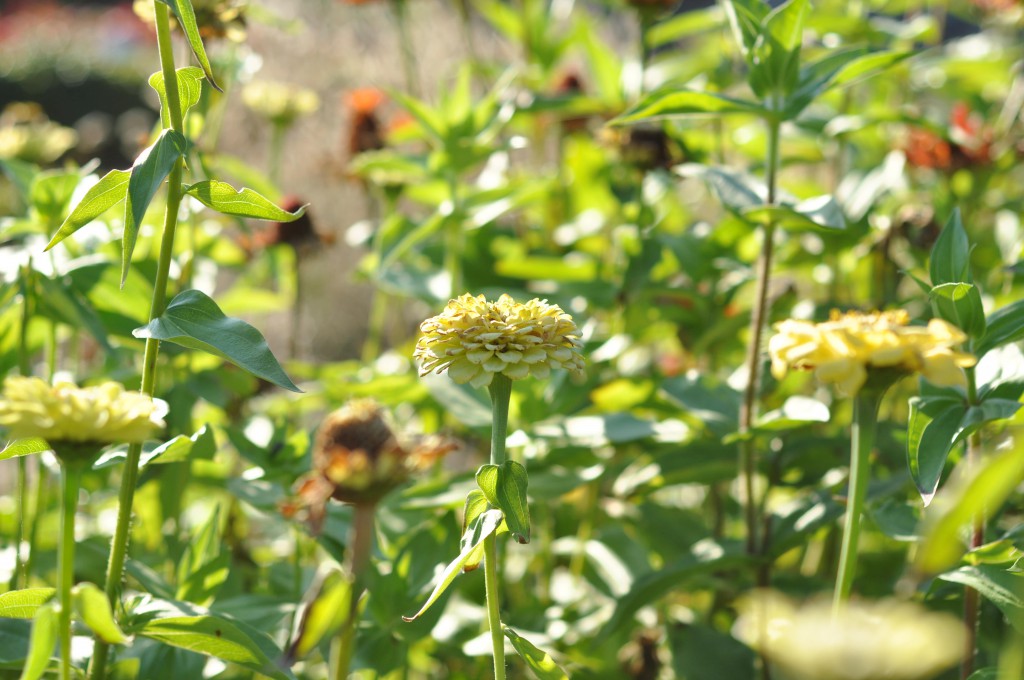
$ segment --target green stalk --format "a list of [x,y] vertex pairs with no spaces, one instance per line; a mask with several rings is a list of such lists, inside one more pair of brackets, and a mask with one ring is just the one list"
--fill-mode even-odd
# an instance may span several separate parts
[[[741,435],[749,435],[756,415],[760,381],[761,347],[764,327],[769,314],[768,288],[770,283],[774,243],[775,223],[770,221],[764,226],[762,249],[759,258],[755,300],[750,326],[750,336],[747,348],[747,381],[743,394],[739,417],[739,431]],[[758,554],[758,530],[757,507],[754,497],[754,478],[757,466],[757,459],[753,436],[744,436],[740,443],[739,468],[742,481],[746,534],[746,548],[749,556]],[[766,168],[767,204],[773,206],[776,202],[778,169],[780,160],[779,147],[780,123],[772,119],[769,123]],[[768,583],[758,583],[764,587]]]
[[[498,568],[498,554],[496,536],[492,534],[484,540],[484,553],[485,591],[488,622],[492,641],[495,680],[505,680],[504,637],[499,610],[500,596],[500,584]],[[492,431],[490,463],[501,466],[506,461],[506,446],[508,419],[512,382],[510,378],[500,373],[494,376],[488,389],[492,405]]]
[[[142,448],[142,444],[131,444],[128,449],[119,494],[118,514],[106,576],[105,592],[115,611],[127,552],[133,502],[138,476],[138,466]],[[174,164],[169,174],[163,230],[156,277],[149,316],[150,320],[159,317],[165,309],[169,274],[181,195],[183,159],[179,158]],[[169,24],[168,6],[158,0],[154,0],[154,6],[159,53],[171,126],[177,132],[184,133]],[[155,393],[157,360],[159,352],[159,341],[151,338],[146,340],[143,363],[141,391],[151,396]],[[96,680],[104,678],[110,646],[97,640],[94,652],[90,677]]]
[[406,0],[391,0],[390,5],[394,14],[402,60],[402,66],[406,89],[412,96],[417,97],[421,95],[415,55],[412,39],[408,27],[408,9],[406,5]]
[[74,577],[75,516],[83,469],[80,462],[76,461],[71,463],[62,462],[62,504],[59,557],[59,623],[61,664],[60,669],[60,680],[70,680],[71,674],[71,613],[72,609],[71,594]]
[[851,430],[851,457],[848,495],[839,567],[833,601],[833,613],[837,613],[849,598],[856,570],[858,542],[869,474],[869,458],[874,442],[880,393],[864,389],[855,397]]
[[332,679],[337,680],[346,680],[355,650],[355,637],[358,621],[359,601],[365,586],[365,575],[372,551],[374,536],[374,523],[376,504],[355,504],[352,531],[349,569],[353,580],[348,618],[333,642],[331,650],[331,665],[333,669]]
[[[963,661],[961,667],[961,678],[965,680],[973,674],[977,647],[977,640],[979,621],[980,602],[978,590],[965,585],[964,596],[963,620],[967,634],[965,640]],[[979,432],[974,432],[968,437],[965,464],[968,475],[980,465],[981,441]],[[984,543],[985,526],[983,517],[979,516],[973,520],[969,550],[974,550]],[[970,367],[965,369],[967,381],[967,397],[969,405],[974,406],[979,404],[975,368]]]

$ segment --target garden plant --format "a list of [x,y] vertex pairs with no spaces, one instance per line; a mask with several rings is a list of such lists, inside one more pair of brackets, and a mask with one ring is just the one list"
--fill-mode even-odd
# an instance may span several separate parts
[[[133,81],[153,120],[121,140],[129,159],[86,144],[99,112],[68,128],[30,101],[7,105],[0,126],[0,679],[340,679],[1021,680],[1024,676],[1024,90],[1024,4],[1019,0],[629,0],[388,0],[137,0],[112,11],[148,51],[121,61],[73,57],[79,69]],[[278,56],[253,34],[301,41],[339,23],[374,27],[365,40],[316,59],[386,61],[385,76],[325,81],[296,69],[288,82],[256,73]],[[45,92],[45,45],[18,41],[33,15],[58,31],[61,4],[16,4],[0,13],[0,86]],[[358,294],[338,299],[309,271],[323,261]],[[320,207],[318,189],[347,197],[349,222]],[[343,126],[341,154],[322,141],[328,124]],[[425,41],[441,37],[449,59],[426,59]],[[316,328],[331,326],[337,352],[313,342]],[[298,153],[310,133],[331,159]]]

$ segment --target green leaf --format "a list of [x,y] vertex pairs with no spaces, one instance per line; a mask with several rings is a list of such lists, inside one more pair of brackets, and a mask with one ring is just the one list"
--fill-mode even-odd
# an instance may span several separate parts
[[756,103],[710,92],[683,90],[668,88],[656,91],[646,96],[626,112],[609,123],[615,125],[629,124],[647,120],[671,117],[736,114],[764,115],[764,109]]
[[212,615],[159,618],[148,621],[137,630],[137,635],[173,646],[233,663],[266,675],[277,680],[290,677],[271,661],[252,637],[227,619]]
[[292,222],[305,214],[305,205],[293,212],[287,212],[260,194],[248,188],[237,190],[228,183],[212,180],[207,180],[186,186],[184,190],[186,194],[192,196],[208,207],[222,214],[281,222]]
[[76,585],[72,588],[72,599],[75,610],[79,617],[100,640],[109,644],[127,644],[129,640],[115,622],[110,603],[105,593],[98,587],[91,583],[84,582]]
[[[212,429],[209,425],[205,425],[190,436],[179,435],[164,443],[145,442],[139,461],[139,470],[150,464],[164,464],[182,462],[188,460],[209,460],[215,452],[216,445]],[[118,446],[103,453],[93,466],[93,469],[102,469],[123,463],[127,456],[128,446]]]
[[297,634],[288,652],[289,660],[302,659],[318,645],[320,641],[336,632],[347,620],[350,612],[352,591],[350,579],[338,569],[331,569],[309,590],[313,595],[305,605]]
[[973,338],[979,338],[984,336],[986,329],[986,322],[982,300],[978,288],[972,284],[960,282],[951,282],[938,285],[932,288],[930,292],[930,298],[937,315],[941,318],[955,325]]
[[[469,535],[469,527],[479,516],[489,508],[489,504],[483,491],[479,489],[473,489],[468,493],[465,501],[464,516],[462,531],[463,536]],[[478,567],[484,556],[483,546],[481,544],[477,549],[469,558],[463,566],[463,572],[469,572],[474,570]]]
[[792,231],[806,230],[829,231],[844,230],[846,225],[842,210],[832,196],[818,196],[793,205],[759,205],[739,212],[747,221],[763,224],[771,222],[780,227]]
[[762,0],[726,0],[724,6],[735,39],[744,57],[750,59],[750,53],[758,39],[760,35],[762,22],[770,10],[770,6]]
[[1024,339],[1024,298],[1001,308],[992,313],[988,318],[985,333],[975,347],[975,353],[979,358],[994,348]]
[[966,232],[963,226],[959,209],[955,209],[939,236],[931,251],[929,267],[931,280],[933,286],[949,283],[972,282],[969,260],[970,246]]
[[82,178],[77,172],[55,171],[42,172],[35,176],[29,192],[29,202],[36,214],[37,219],[44,223],[48,229],[62,221],[76,187]]
[[125,199],[131,174],[129,171],[117,170],[111,170],[92,187],[88,191],[67,217],[44,250],[48,251],[61,241],[92,221]]
[[830,412],[828,406],[813,398],[798,396],[788,397],[782,407],[764,414],[759,418],[754,428],[758,432],[774,432],[790,430],[816,423],[828,422],[830,418]]
[[523,545],[530,541],[530,522],[527,496],[528,478],[526,467],[515,461],[505,461],[501,466],[490,464],[481,466],[476,474],[476,481],[489,503],[502,511],[509,529],[517,541]]
[[112,353],[113,349],[109,342],[105,326],[94,308],[82,292],[75,287],[72,279],[65,276],[55,280],[37,273],[35,277],[36,290],[33,291],[34,297],[35,312],[38,316],[49,319],[56,323],[86,330],[99,344],[106,353]]
[[23,199],[28,203],[29,199],[30,190],[36,176],[40,172],[40,168],[35,164],[13,158],[0,159],[0,169],[10,180],[17,189]]
[[[770,101],[773,95],[782,94],[787,95],[793,91],[796,86],[799,73],[799,63],[804,24],[809,10],[809,0],[790,0],[771,11],[764,21],[760,40],[755,45],[756,58],[751,64],[749,82],[756,93]],[[768,104],[772,109],[778,105]]]
[[512,629],[505,625],[503,632],[521,658],[525,661],[527,666],[535,677],[539,680],[568,680],[569,676],[559,667],[548,653],[539,649],[528,640],[520,636]]
[[34,615],[30,643],[29,652],[19,680],[36,680],[44,675],[53,656],[58,637],[58,619],[57,606],[54,602],[40,606]]
[[53,598],[56,592],[55,588],[32,588],[6,592],[0,595],[0,618],[32,619],[38,608]]
[[707,626],[695,625],[674,625],[668,628],[668,635],[676,677],[688,680],[746,680],[756,676],[754,669],[756,657],[752,650],[732,636],[717,631]]
[[908,424],[907,455],[911,476],[926,506],[932,501],[949,453],[953,447],[960,427],[961,419],[966,415],[967,407],[963,400],[952,400],[944,398],[934,398],[914,397],[909,400],[910,412]]
[[221,551],[222,536],[219,505],[215,505],[207,520],[196,529],[178,565],[177,578],[178,585],[176,599],[203,605],[209,604],[229,575],[230,553]]
[[230,361],[254,375],[290,391],[302,392],[286,374],[270,350],[264,338],[257,329],[241,320],[226,317],[212,299],[198,290],[187,290],[180,293],[169,303],[161,316],[153,320],[147,325],[132,331],[135,337],[169,341],[185,347],[202,350]]
[[942,574],[938,577],[946,581],[961,584],[973,588],[998,607],[1019,633],[1024,633],[1024,599],[1021,594],[1024,590],[1024,576],[1019,572],[1011,572],[1001,567],[989,565],[962,566],[953,571]]
[[[189,109],[198,103],[201,97],[204,74],[201,68],[190,66],[176,69],[181,118],[184,119]],[[163,71],[157,71],[150,76],[148,81],[150,86],[157,92],[161,103],[161,119],[163,128],[171,128],[171,123],[168,113],[168,105],[164,83]]]
[[403,620],[409,622],[415,620],[424,614],[448,588],[478,547],[482,545],[484,540],[496,532],[501,524],[503,519],[501,511],[493,508],[482,513],[470,524],[469,530],[463,538],[461,552],[445,569],[436,585],[424,605],[417,613],[410,617],[403,616]]
[[915,570],[919,575],[926,576],[944,572],[957,562],[965,552],[960,530],[979,518],[984,520],[996,513],[1024,476],[1024,448],[1019,447],[992,457],[970,478],[958,484],[955,489],[941,495],[942,503],[934,502],[925,517],[924,538],[915,557]]
[[0,452],[0,461],[27,455],[30,455],[51,450],[50,446],[45,440],[38,438],[25,438],[9,442]]
[[211,85],[219,91],[223,91],[214,79],[212,69],[203,44],[191,0],[158,0],[171,8],[184,32],[192,51]]
[[725,208],[738,215],[749,209],[764,207],[767,191],[764,183],[751,175],[725,167],[714,167],[691,163],[675,168],[676,172],[683,177],[698,177],[704,180],[719,199]]
[[122,254],[122,288],[126,279],[139,229],[149,204],[177,161],[184,156],[188,144],[186,139],[179,133],[170,129],[165,129],[154,143],[137,157],[130,173],[125,204],[124,232]]

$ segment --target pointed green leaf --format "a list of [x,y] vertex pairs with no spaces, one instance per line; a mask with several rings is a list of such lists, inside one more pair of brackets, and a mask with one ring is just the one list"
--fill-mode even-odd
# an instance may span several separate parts
[[914,397],[909,400],[910,412],[908,424],[907,457],[911,476],[926,506],[930,504],[937,488],[949,453],[953,446],[967,408],[963,400]]
[[461,552],[445,569],[423,607],[411,617],[402,617],[405,621],[410,622],[422,616],[448,588],[473,554],[486,538],[495,533],[502,522],[503,517],[500,510],[492,509],[481,513],[470,526],[467,534],[463,537]]
[[39,607],[33,618],[29,652],[19,680],[36,680],[43,676],[49,666],[54,653],[58,637],[58,621],[57,604],[49,603]]
[[152,639],[162,643],[233,663],[258,672],[278,680],[288,679],[289,675],[282,671],[267,656],[260,645],[248,634],[227,619],[212,615],[159,618],[146,622],[137,632],[138,636]]
[[528,640],[520,636],[512,629],[506,626],[503,630],[504,635],[508,638],[513,647],[526,664],[534,676],[539,680],[568,680],[569,676],[555,662],[549,654],[538,648]]
[[[489,505],[485,495],[480,489],[473,489],[467,495],[465,503],[463,525],[463,541],[469,534],[469,526],[484,512],[488,509]],[[477,550],[466,562],[463,567],[463,571],[467,573],[477,569],[484,556],[482,544]]]
[[52,599],[57,591],[53,588],[32,588],[6,592],[0,595],[0,618],[32,619],[39,607]]
[[60,170],[43,171],[35,176],[29,192],[29,202],[35,214],[36,220],[50,228],[62,221],[76,187],[81,180],[79,173]]
[[72,591],[72,600],[78,616],[100,640],[109,644],[128,644],[129,640],[115,622],[109,600],[104,592],[92,583],[83,582],[75,585]]
[[942,574],[938,577],[945,581],[961,584],[973,588],[998,607],[1019,633],[1024,633],[1024,575],[1020,572],[1012,572],[994,565],[975,565],[960,567],[954,571]]
[[979,358],[991,350],[1002,345],[1019,341],[1024,338],[1024,300],[1019,300],[997,310],[988,317],[986,332],[975,348],[976,354]]
[[185,193],[197,199],[208,207],[222,214],[281,222],[293,222],[305,213],[305,205],[293,212],[288,212],[280,208],[268,199],[253,190],[244,187],[237,191],[228,183],[208,179],[185,187]]
[[30,190],[36,176],[40,172],[40,168],[34,164],[13,158],[0,159],[0,170],[10,179],[12,183],[17,189],[22,198],[28,203]]
[[213,87],[219,91],[223,91],[213,77],[212,69],[203,44],[191,0],[158,0],[171,8],[184,32],[191,49],[207,78]]
[[845,219],[839,206],[831,196],[819,196],[801,202],[795,205],[760,205],[741,211],[741,215],[748,221],[761,224],[773,223],[777,226],[792,231],[810,230],[823,231],[845,230]]
[[[198,103],[201,97],[204,74],[202,69],[190,66],[177,69],[176,76],[178,88],[181,118],[184,119],[190,108]],[[148,81],[150,86],[157,92],[161,102],[161,119],[163,128],[171,128],[171,123],[168,112],[168,105],[164,83],[164,77],[162,71],[157,71],[150,76]]]
[[138,156],[131,170],[125,204],[124,232],[122,252],[122,288],[126,279],[139,229],[148,207],[154,196],[176,162],[183,157],[187,149],[187,140],[179,133],[170,129],[165,129],[154,143]]
[[128,189],[128,184],[131,172],[121,170],[111,170],[92,187],[88,190],[82,199],[69,214],[44,250],[49,250],[61,241],[92,221],[125,199]]
[[153,320],[147,325],[132,332],[136,338],[151,338],[205,351],[230,361],[254,375],[285,389],[296,392],[301,392],[286,374],[270,350],[262,334],[249,324],[238,319],[226,317],[213,300],[199,290],[187,290],[180,293],[169,303],[161,316]]
[[219,505],[215,505],[207,520],[195,530],[178,565],[177,579],[178,585],[176,599],[199,604],[204,606],[209,604],[229,575],[230,554],[221,550],[222,536]]
[[288,656],[290,660],[302,659],[324,639],[340,629],[347,620],[350,612],[352,590],[349,578],[338,569],[332,569],[316,584],[309,590],[314,595],[305,605],[296,636],[289,650]]
[[528,477],[526,469],[522,464],[514,461],[507,461],[500,466],[491,464],[481,466],[476,475],[477,484],[490,504],[501,509],[510,532],[519,543],[526,544],[530,539],[530,523],[527,497]]
[[749,58],[749,53],[753,48],[761,32],[761,23],[770,10],[770,6],[762,0],[725,0],[724,6],[736,42],[744,56]]
[[622,115],[613,120],[610,124],[627,124],[648,120],[672,117],[733,114],[746,114],[761,115],[765,113],[764,109],[756,103],[710,92],[693,91],[670,88],[656,91],[648,95]]
[[969,262],[970,246],[966,231],[963,226],[959,209],[955,209],[944,227],[932,249],[930,259],[930,274],[932,285],[937,286],[948,283],[972,282]]
[[985,335],[986,322],[982,300],[978,288],[972,284],[960,282],[950,282],[933,287],[930,292],[930,297],[937,315],[956,326],[973,338],[979,338]]
[[106,328],[95,309],[82,292],[75,287],[70,277],[61,277],[55,280],[40,274],[35,277],[36,288],[33,302],[37,316],[49,319],[56,323],[67,325],[87,331],[99,344],[105,353],[112,353],[113,349],[108,338]]
[[39,453],[51,450],[50,446],[45,440],[38,438],[24,438],[9,442],[0,452],[0,460],[6,460],[12,458]]
[[[139,470],[150,464],[165,464],[181,462],[188,460],[209,460],[215,452],[215,441],[212,430],[207,424],[190,436],[179,435],[164,443],[145,442],[139,461]],[[92,469],[102,469],[123,463],[127,456],[128,445],[106,450],[94,464]]]

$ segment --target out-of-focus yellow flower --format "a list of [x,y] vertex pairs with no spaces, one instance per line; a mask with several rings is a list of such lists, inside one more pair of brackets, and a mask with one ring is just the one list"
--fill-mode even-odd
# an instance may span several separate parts
[[927,326],[909,326],[909,315],[903,310],[864,314],[853,312],[842,315],[835,310],[829,321],[817,324],[798,320],[786,320],[777,325],[777,334],[770,339],[769,344],[773,375],[780,380],[790,369],[814,370],[817,377],[824,382],[835,384],[841,392],[851,395],[856,394],[867,380],[869,371],[873,369],[909,374],[918,372],[935,385],[950,386],[964,384],[963,368],[973,366],[977,361],[972,355],[957,351],[955,347],[967,339],[959,329],[940,319],[932,319]]
[[852,600],[834,614],[830,602],[824,599],[816,599],[799,606],[781,594],[770,591],[758,591],[749,596],[741,606],[741,614],[733,630],[735,636],[761,651],[795,680],[925,680],[956,664],[962,657],[966,633],[961,621],[948,614],[933,612],[913,603],[891,599],[872,602]]
[[521,304],[505,293],[497,302],[488,302],[483,295],[475,297],[465,293],[457,299],[450,301],[442,313],[423,322],[419,328],[422,334],[417,343],[413,356],[421,362],[421,375],[447,370],[450,377],[458,383],[469,383],[476,387],[489,386],[495,374],[502,374],[513,380],[532,376],[546,378],[552,369],[562,368],[578,374],[584,369],[579,332],[572,318],[559,307],[538,299]]
[[80,388],[70,383],[51,385],[40,378],[10,377],[4,381],[3,391],[0,395],[0,426],[5,427],[12,438],[42,438],[59,449],[61,444],[140,443],[163,426],[161,409],[150,396],[139,392],[129,392],[119,383],[109,382],[93,387]]
[[249,108],[263,116],[276,125],[289,126],[299,117],[316,111],[319,107],[319,98],[314,91],[291,84],[271,81],[257,81],[246,84],[242,92],[242,99]]
[[26,102],[14,102],[5,107],[0,116],[0,158],[21,160],[42,165],[50,164],[78,143],[78,135],[74,130],[50,121],[38,104]]
[[380,406],[371,400],[355,400],[328,415],[320,426],[313,447],[313,472],[301,480],[298,487],[299,505],[308,508],[315,525],[322,517],[327,498],[355,504],[372,504],[417,472],[424,470],[455,447],[452,443],[437,437],[426,437],[407,447],[400,442],[389,425]]

